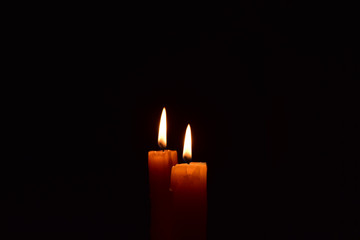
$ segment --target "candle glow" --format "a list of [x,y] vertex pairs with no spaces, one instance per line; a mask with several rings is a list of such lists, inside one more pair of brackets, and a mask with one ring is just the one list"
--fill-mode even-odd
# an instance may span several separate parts
[[166,113],[165,106],[162,111],[160,122],[159,128],[158,139],[158,144],[162,149],[166,148],[167,142],[166,136],[167,138],[166,131]]
[[188,124],[187,127],[185,135],[184,145],[183,152],[183,159],[187,161],[190,161],[192,158],[192,154],[191,137],[191,131],[190,124]]

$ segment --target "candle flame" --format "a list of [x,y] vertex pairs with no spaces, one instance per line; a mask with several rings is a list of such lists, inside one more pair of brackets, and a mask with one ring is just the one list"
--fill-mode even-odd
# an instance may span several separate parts
[[166,113],[165,106],[162,111],[160,122],[159,128],[158,139],[158,144],[160,147],[161,148],[166,148],[167,143],[166,126]]
[[192,156],[191,136],[191,131],[190,124],[188,124],[187,127],[185,135],[184,145],[183,152],[183,159],[188,162],[189,161],[191,160]]

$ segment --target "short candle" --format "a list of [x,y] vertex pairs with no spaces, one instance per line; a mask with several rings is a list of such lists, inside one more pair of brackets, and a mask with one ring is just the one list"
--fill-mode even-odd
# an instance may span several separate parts
[[[173,201],[174,224],[175,226],[173,232],[174,239],[201,240],[206,239],[206,226],[207,204],[207,164],[204,162],[192,162],[190,163],[177,164],[172,168],[171,175],[171,190],[173,194]],[[192,156],[191,145],[191,128],[188,124],[185,136],[183,155],[184,160],[188,162],[191,161]]]

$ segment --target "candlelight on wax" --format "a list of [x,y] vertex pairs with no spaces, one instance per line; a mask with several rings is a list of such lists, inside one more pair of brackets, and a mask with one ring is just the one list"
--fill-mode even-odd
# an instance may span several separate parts
[[[207,204],[207,165],[203,162],[192,162],[189,164],[185,163],[181,164],[177,164],[172,168],[171,175],[171,190],[173,194],[173,202],[174,226],[173,233],[174,239],[201,240],[206,239],[206,226]],[[191,144],[191,129],[189,124],[186,130],[183,153],[183,157],[186,162],[190,162],[192,157]]]
[[177,151],[165,150],[167,145],[166,130],[166,110],[163,108],[159,127],[158,142],[159,147],[164,150],[156,151],[148,151],[149,180],[151,208],[151,240],[165,239],[169,239],[171,235],[171,231],[172,227],[171,222],[171,192],[169,191],[170,185],[170,179],[171,169],[177,162]]

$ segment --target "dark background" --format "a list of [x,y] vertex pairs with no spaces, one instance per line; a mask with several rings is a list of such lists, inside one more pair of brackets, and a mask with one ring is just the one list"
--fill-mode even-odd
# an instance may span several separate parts
[[180,158],[186,125],[191,123],[193,139],[193,160],[208,162],[208,239],[354,239],[359,236],[358,201],[358,159],[352,154],[357,146],[351,139],[358,127],[355,104],[357,92],[352,83],[358,77],[355,44],[355,13],[352,6],[326,5],[307,3],[245,1],[236,6],[203,5],[199,6],[180,5],[102,6],[95,5],[19,6],[9,21],[13,26],[9,35],[11,96],[5,105],[10,106],[10,129],[15,145],[11,158],[3,160],[6,227],[14,238],[31,237],[50,239],[149,239],[150,205],[148,184],[147,151],[157,149],[157,133],[162,107],[167,107],[168,129],[168,148],[177,150]]

